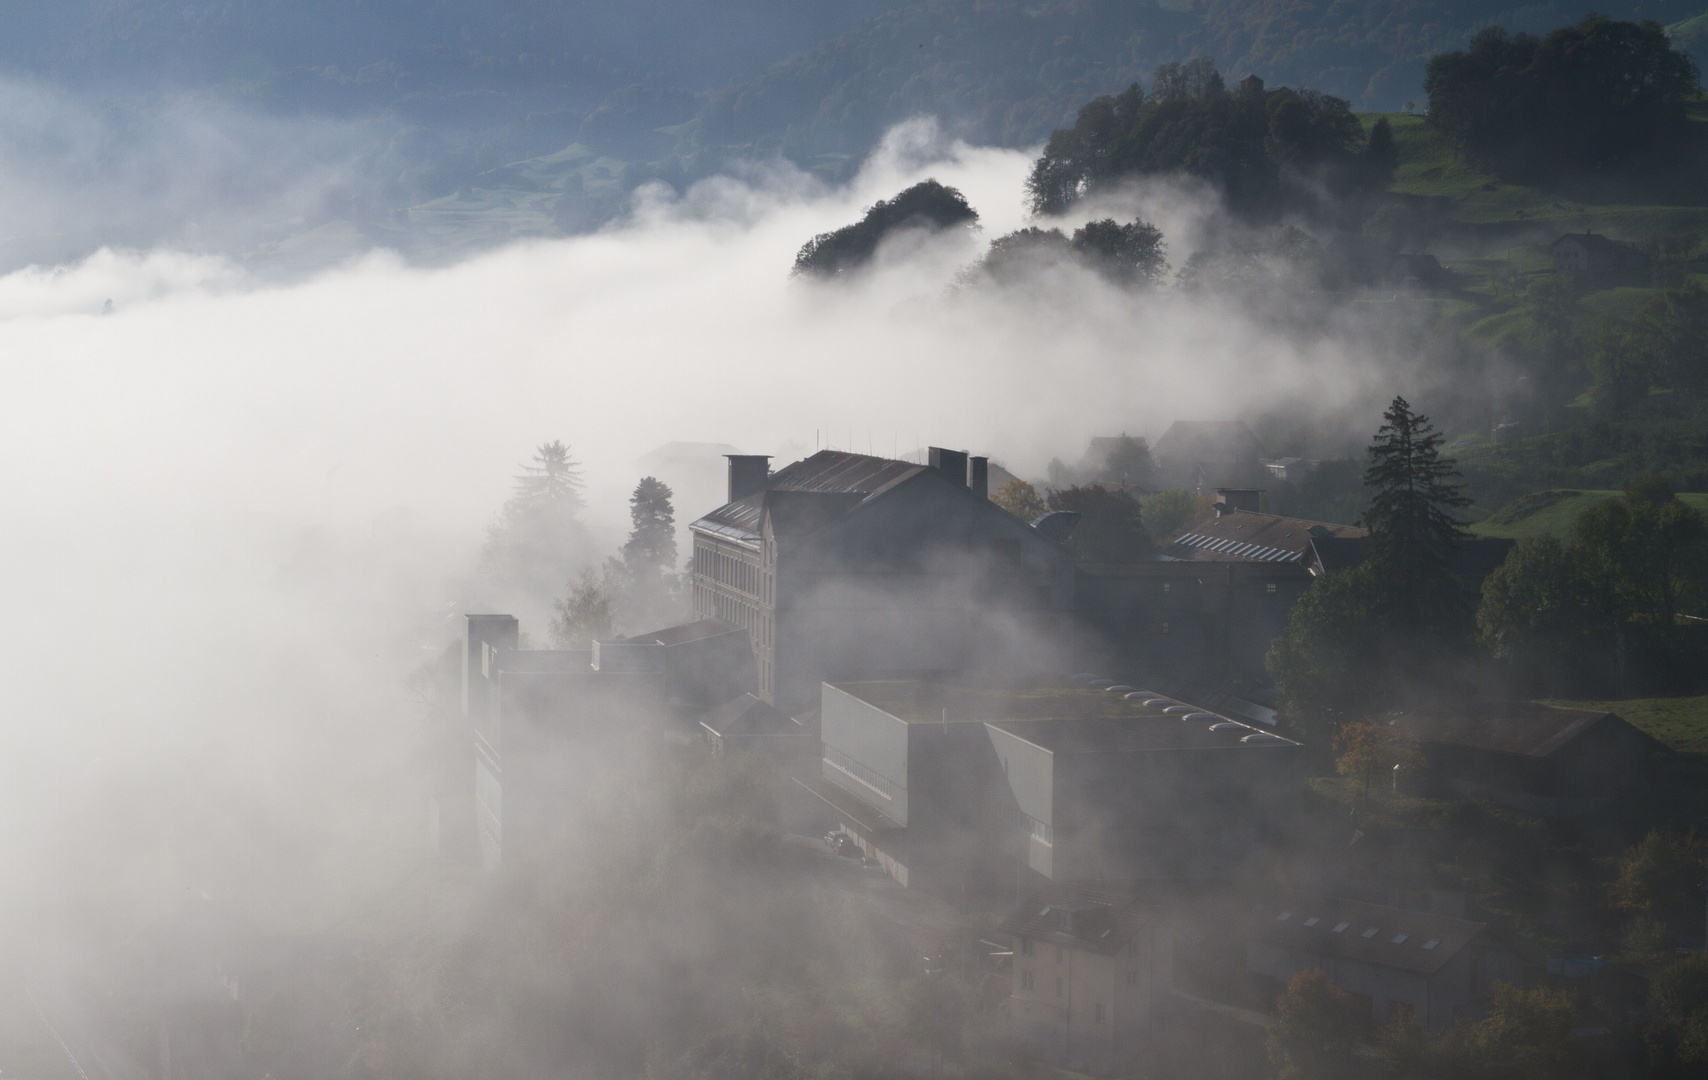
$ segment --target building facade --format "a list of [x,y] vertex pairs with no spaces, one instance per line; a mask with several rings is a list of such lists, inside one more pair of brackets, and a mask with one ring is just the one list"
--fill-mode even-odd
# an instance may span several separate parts
[[1121,902],[1082,900],[1040,905],[1027,904],[1001,926],[1012,944],[1013,980],[1008,1006],[1013,1033],[1038,1059],[1072,1070],[1108,1076],[1133,1071],[1153,1060],[1157,1030],[1164,1018],[1172,989],[1172,940],[1164,924]]
[[930,465],[827,450],[769,475],[764,457],[731,456],[729,502],[692,523],[693,608],[699,617],[723,619],[748,631],[756,660],[759,697],[787,710],[816,701],[821,683],[882,673],[928,673],[1026,662],[1042,670],[1061,664],[1073,587],[1071,563],[1061,548],[988,501],[985,461],[933,447]]
[[1350,995],[1369,1021],[1384,1025],[1403,1015],[1436,1034],[1477,1007],[1494,981],[1518,982],[1521,972],[1515,956],[1493,942],[1484,923],[1342,899],[1304,896],[1287,898],[1259,908],[1248,942],[1247,967],[1250,973],[1268,978],[1277,990],[1300,971],[1321,967],[1332,983]]

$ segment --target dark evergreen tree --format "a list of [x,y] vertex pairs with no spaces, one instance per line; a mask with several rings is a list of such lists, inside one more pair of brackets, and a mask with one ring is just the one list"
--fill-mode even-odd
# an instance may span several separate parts
[[1389,121],[1386,117],[1379,117],[1371,128],[1362,158],[1365,187],[1378,191],[1387,189],[1392,182],[1395,170],[1398,164],[1398,153]]
[[638,628],[671,622],[677,614],[675,600],[677,589],[677,548],[671,488],[656,478],[648,476],[639,481],[630,499],[632,530],[622,550],[623,576],[626,581],[621,607],[622,622],[626,626]]
[[1460,476],[1452,459],[1439,455],[1444,437],[1435,430],[1427,417],[1413,412],[1404,398],[1397,396],[1384,414],[1385,421],[1369,451],[1371,461],[1364,482],[1373,492],[1363,522],[1370,531],[1370,567],[1380,580],[1387,615],[1401,622],[1414,621],[1419,629],[1435,622],[1455,604],[1459,592],[1453,571],[1456,543],[1465,535],[1454,512],[1471,504],[1452,480]]
[[671,487],[650,476],[641,479],[632,493],[630,501],[632,530],[623,550],[624,563],[633,571],[644,569],[673,571],[678,560]]

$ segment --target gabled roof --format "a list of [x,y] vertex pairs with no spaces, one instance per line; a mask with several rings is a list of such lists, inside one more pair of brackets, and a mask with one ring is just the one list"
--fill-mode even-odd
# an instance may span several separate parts
[[1659,751],[1666,747],[1610,712],[1572,709],[1526,702],[1513,702],[1482,706],[1469,706],[1447,713],[1406,715],[1396,722],[1401,730],[1422,741],[1544,758],[1566,746],[1581,735],[1602,724],[1615,725]]
[[802,737],[811,735],[805,727],[768,703],[751,693],[746,693],[710,711],[700,719],[701,726],[714,735],[720,737]]
[[1263,448],[1245,423],[1238,421],[1181,421],[1175,422],[1152,446],[1153,455],[1159,462],[1192,463],[1254,464],[1265,456]]
[[1590,232],[1580,234],[1567,233],[1556,239],[1550,246],[1552,248],[1568,241],[1576,242],[1587,250],[1616,251],[1623,253],[1637,250],[1634,245]]
[[[766,511],[771,508],[775,527],[815,528],[831,522],[930,467],[909,462],[826,449],[774,472],[767,481],[767,490],[727,504],[691,523],[689,528],[751,543],[759,541]],[[771,498],[781,493],[815,493],[829,498],[793,497]]]
[[1108,954],[1116,953],[1137,937],[1148,921],[1145,916],[1129,907],[1092,901],[1046,903],[1033,900],[1008,916],[998,928],[999,933]]
[[1272,944],[1297,949],[1309,954],[1417,972],[1428,975],[1440,970],[1486,928],[1486,924],[1351,900],[1296,895],[1282,901],[1261,905],[1254,914],[1253,938]]
[[[1473,536],[1464,536],[1455,542],[1452,572],[1466,587],[1480,587],[1482,581],[1502,563],[1517,542],[1511,539]],[[1329,535],[1312,538],[1310,555],[1306,560],[1314,573],[1335,571],[1360,565],[1368,555],[1368,533],[1354,529],[1351,535]]]
[[1308,561],[1313,540],[1333,538],[1362,538],[1368,534],[1364,530],[1350,526],[1236,510],[1199,519],[1182,530],[1158,554],[1165,560],[1184,561],[1304,563]]
[[745,629],[718,618],[707,618],[614,640],[612,644],[653,644],[671,646],[714,637],[733,632],[748,633]]

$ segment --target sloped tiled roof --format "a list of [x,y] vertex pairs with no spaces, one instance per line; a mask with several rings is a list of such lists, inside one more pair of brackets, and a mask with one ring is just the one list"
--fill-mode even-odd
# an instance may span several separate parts
[[1174,422],[1152,447],[1153,454],[1159,462],[1196,463],[1255,464],[1265,455],[1262,446],[1245,423],[1238,421],[1181,421]]
[[1619,725],[1635,737],[1653,743],[1656,750],[1664,747],[1613,713],[1565,708],[1524,702],[1515,702],[1486,706],[1470,706],[1452,712],[1432,715],[1411,714],[1396,722],[1401,729],[1419,740],[1543,758],[1552,754],[1603,722]]
[[775,492],[816,493],[832,497],[822,501],[810,499],[777,500],[793,504],[785,513],[796,515],[802,523],[824,524],[851,511],[855,507],[886,492],[902,482],[926,470],[926,466],[904,461],[826,449],[771,474],[765,491],[728,503],[691,523],[690,528],[753,543],[759,538],[767,497]]
[[1241,511],[1233,511],[1204,518],[1188,526],[1160,550],[1160,557],[1167,560],[1184,561],[1303,563],[1308,560],[1312,540],[1331,538],[1358,538],[1368,535],[1364,530],[1350,526]]
[[786,736],[803,737],[811,735],[802,725],[752,693],[746,693],[710,711],[701,718],[701,726],[714,735],[721,737]]
[[1293,948],[1309,954],[1406,970],[1429,975],[1440,970],[1486,928],[1486,924],[1351,900],[1298,895],[1257,908],[1252,937],[1272,944]]
[[1089,901],[1047,903],[1031,901],[1007,917],[998,928],[999,933],[1108,954],[1116,953],[1137,935],[1148,921],[1143,914],[1125,906]]

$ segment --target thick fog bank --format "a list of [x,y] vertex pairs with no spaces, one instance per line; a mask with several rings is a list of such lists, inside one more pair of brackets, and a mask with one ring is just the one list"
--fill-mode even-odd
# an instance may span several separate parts
[[[641,455],[673,439],[727,444],[786,463],[822,444],[906,455],[929,443],[990,453],[1022,475],[1038,475],[1052,456],[1076,457],[1090,433],[1157,433],[1175,418],[1224,418],[1271,406],[1356,416],[1394,388],[1384,371],[1400,320],[1383,304],[1352,306],[1300,330],[1276,330],[1261,305],[1208,292],[1131,294],[1071,273],[1005,289],[956,288],[955,277],[994,237],[1019,226],[1027,155],[944,143],[928,123],[897,130],[848,190],[830,190],[785,167],[702,183],[683,197],[644,188],[627,223],[593,237],[512,246],[444,269],[413,268],[381,251],[294,286],[260,285],[220,258],[104,251],[77,264],[0,277],[0,439],[5,585],[15,611],[0,633],[6,671],[0,755],[15,766],[0,795],[8,932],[79,914],[67,896],[100,908],[169,903],[184,888],[240,898],[284,921],[312,919],[335,885],[358,887],[425,842],[425,800],[410,756],[419,711],[404,676],[454,635],[457,612],[491,600],[475,569],[484,528],[535,445],[562,438],[586,468],[588,517],[603,548],[616,548]],[[872,274],[826,288],[789,277],[799,244],[926,175],[960,188],[983,216],[981,234],[906,238],[884,250]],[[1156,220],[1178,261],[1217,227],[1213,208],[1198,195],[1136,191],[1118,211]],[[708,509],[717,492],[679,492],[679,521]]]

